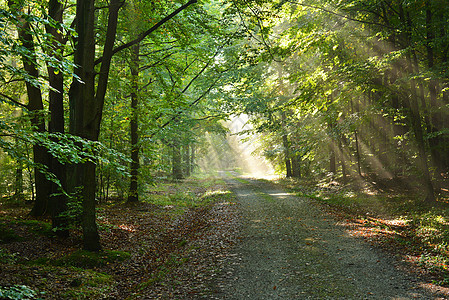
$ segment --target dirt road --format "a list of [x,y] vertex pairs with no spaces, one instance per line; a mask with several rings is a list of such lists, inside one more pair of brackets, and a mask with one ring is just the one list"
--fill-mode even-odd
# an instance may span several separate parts
[[441,295],[435,295],[420,287],[420,282],[410,274],[406,274],[396,268],[398,264],[395,260],[360,240],[351,236],[329,215],[322,211],[307,199],[294,196],[269,184],[251,179],[243,179],[228,175],[224,177],[236,195],[241,210],[242,224],[240,241],[229,256],[217,282],[218,293],[213,297],[219,299],[447,299]]

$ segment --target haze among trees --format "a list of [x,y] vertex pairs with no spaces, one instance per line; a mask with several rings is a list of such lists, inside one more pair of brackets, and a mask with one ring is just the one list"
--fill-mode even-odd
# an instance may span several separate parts
[[2,205],[17,205],[26,209],[34,219],[50,218],[54,234],[63,240],[81,230],[83,249],[95,252],[102,250],[96,207],[111,200],[135,203],[148,201],[146,191],[163,180],[181,181],[199,170],[199,161],[206,158],[212,147],[227,160],[231,149],[226,140],[226,121],[242,114],[247,115],[252,128],[248,133],[258,135],[259,147],[255,153],[269,160],[277,172],[288,178],[322,180],[343,184],[362,185],[369,182],[379,187],[408,187],[416,194],[412,205],[437,207],[447,198],[449,163],[449,62],[449,13],[446,0],[379,1],[327,0],[281,1],[159,0],[149,1],[127,0],[86,0],[68,1],[1,0],[0,5],[0,189]]

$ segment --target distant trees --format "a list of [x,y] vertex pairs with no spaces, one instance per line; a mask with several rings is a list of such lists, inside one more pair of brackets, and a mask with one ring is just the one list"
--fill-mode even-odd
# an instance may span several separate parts
[[[424,198],[428,203],[435,200],[435,188],[449,170],[446,159],[449,145],[447,141],[447,109],[448,99],[447,56],[449,48],[447,11],[443,9],[444,1],[435,0],[399,2],[383,1],[342,1],[338,2],[317,0],[305,2],[284,1],[272,5],[261,3],[252,7],[239,8],[246,13],[239,14],[255,28],[248,44],[249,52],[257,53],[254,60],[265,65],[264,75],[255,75],[261,72],[257,65],[253,65],[250,72],[258,82],[256,92],[264,103],[256,107],[252,104],[249,96],[247,102],[237,101],[244,111],[253,115],[253,122],[257,131],[265,133],[265,152],[268,158],[287,157],[298,159],[295,164],[302,162],[305,166],[302,171],[321,173],[327,171],[345,178],[350,175],[374,175],[384,178],[403,176],[418,178],[425,192]],[[292,163],[286,160],[283,168],[290,177]],[[316,124],[311,131],[305,122]],[[298,155],[292,156],[292,145]],[[289,91],[287,98],[284,91],[287,86]],[[240,90],[247,87],[235,87]]]

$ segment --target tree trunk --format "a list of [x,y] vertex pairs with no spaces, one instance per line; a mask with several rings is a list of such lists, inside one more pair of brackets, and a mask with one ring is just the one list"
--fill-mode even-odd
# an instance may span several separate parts
[[15,190],[13,198],[17,200],[22,200],[24,199],[23,190],[23,170],[21,166],[19,166],[16,170],[15,174],[15,178],[14,189]]
[[[292,177],[292,170],[290,156],[290,145],[287,134],[285,131],[282,136],[283,147],[284,153],[284,161],[286,169],[286,177]],[[285,130],[286,120],[286,116],[285,112],[282,112],[281,116],[282,124],[282,128],[283,132]]]
[[342,169],[343,182],[346,182],[347,180],[347,170],[343,152],[342,152],[340,156],[340,160]]
[[[94,0],[77,0],[76,11],[76,20],[77,42],[75,47],[74,62],[78,67],[73,72],[80,78],[81,82],[76,78],[73,78],[69,93],[70,107],[70,133],[83,138],[87,141],[96,141],[96,128],[92,126],[91,113],[96,114],[95,95],[95,76],[94,63],[95,51],[94,28],[95,18],[94,9]],[[76,165],[72,167],[70,179],[70,185],[71,191],[82,203],[82,210],[83,246],[85,250],[94,251],[99,251],[101,248],[96,222],[95,209],[95,189],[96,185],[95,170],[95,163],[87,161]]]
[[[444,128],[443,120],[443,116],[440,105],[438,104],[437,87],[437,81],[432,78],[428,81],[428,85],[430,100],[430,122],[428,130],[429,134],[434,134],[442,128]],[[432,23],[432,17],[431,2],[428,0],[425,1],[426,17],[426,44],[428,68],[432,71],[434,67],[434,53],[433,49],[434,33]],[[440,178],[443,171],[443,158],[446,152],[437,148],[442,144],[442,139],[436,135],[428,138],[433,165],[436,170],[435,175]]]
[[[65,165],[61,164],[57,158],[51,156],[50,161],[50,171],[60,180],[60,186],[55,183],[51,183],[51,194],[49,200],[51,211],[53,229],[58,236],[65,237],[69,235],[67,218],[62,215],[67,209],[67,199],[63,191],[66,187],[66,169]],[[64,133],[64,83],[63,72],[49,65],[47,66],[50,86],[53,88],[49,90],[49,108],[50,112],[49,133]],[[63,53],[63,45],[62,47],[63,36],[61,31],[51,26],[47,25],[46,30],[48,34],[52,35],[54,39],[52,47],[53,52],[58,54],[55,58],[61,61]],[[59,23],[62,23],[63,7],[61,3],[57,0],[50,0],[48,12],[49,16]],[[57,143],[57,138],[52,139]]]
[[[74,54],[74,62],[77,66],[75,73],[81,81],[74,77],[72,83],[69,94],[70,104],[70,130],[72,134],[83,138],[87,141],[97,141],[99,134],[105,96],[108,80],[110,65],[113,53],[113,47],[116,35],[118,12],[122,3],[118,0],[110,0],[108,22],[101,66],[97,82],[97,89],[95,94],[95,43],[95,13],[94,0],[77,0],[76,11],[76,22],[77,42]],[[80,191],[77,195],[81,196],[83,211],[82,223],[83,231],[83,245],[85,250],[94,251],[100,251],[101,247],[96,221],[95,209],[96,201],[95,197],[96,187],[96,170],[94,161],[88,161],[72,167],[71,182],[72,192]]]
[[[29,23],[22,18],[17,28],[18,32],[18,36],[24,48],[28,50],[28,56],[22,56],[22,60],[25,72],[31,77],[37,79],[39,76],[39,72],[36,66],[37,62],[36,60],[35,47],[31,28]],[[27,110],[28,108],[31,118],[31,124],[36,132],[45,132],[45,121],[43,113],[43,105],[42,96],[40,88],[26,81],[26,86],[28,101]],[[50,182],[39,167],[34,167],[34,175],[36,195],[34,205],[30,213],[33,216],[41,216],[48,213],[48,199],[50,192]],[[46,148],[37,144],[33,145],[33,159],[35,164],[45,167],[49,167],[49,155]],[[17,10],[23,9],[12,3],[10,3],[11,9]]]
[[[409,120],[410,119],[412,129],[414,133],[418,151],[418,155],[417,162],[419,171],[423,177],[423,183],[426,195],[425,197],[425,201],[430,203],[435,201],[435,196],[427,161],[427,155],[425,147],[423,129],[421,123],[421,119],[418,102],[418,97],[416,89],[416,81],[412,78],[410,81],[410,90],[411,92],[410,97],[405,96],[405,102],[410,110]],[[412,75],[414,72],[412,58],[410,52],[407,52],[406,56],[408,72]],[[409,29],[411,28],[411,23],[410,16],[407,14],[406,24]],[[402,7],[400,11],[404,17]],[[407,42],[408,44],[409,38],[408,37]]]
[[333,173],[335,176],[336,172],[336,157],[335,152],[333,146],[330,146],[330,150],[329,167],[329,172]]
[[131,52],[131,65],[130,65],[132,81],[131,106],[131,122],[130,126],[131,148],[131,169],[130,171],[131,175],[129,193],[128,198],[128,202],[138,202],[138,187],[139,165],[139,155],[138,132],[138,86],[139,64],[139,44],[137,44],[132,47]]
[[190,168],[191,170],[190,163],[190,148],[189,144],[187,144],[182,148],[184,149],[183,154],[183,164],[184,174],[186,177],[190,176]]
[[[355,129],[354,132],[355,146],[355,150],[357,165],[357,169],[359,176],[363,177],[362,176],[361,172],[361,168],[360,153],[359,148],[358,133],[357,129]],[[350,101],[351,107],[351,113],[354,114],[354,107],[352,97]],[[357,112],[359,112],[358,108],[358,104],[357,107]]]
[[190,155],[190,164],[189,162],[190,170],[190,174],[192,174],[194,170],[195,164],[195,146],[193,145],[189,148],[191,148]]
[[299,155],[294,155],[291,160],[292,168],[292,176],[295,178],[301,178],[301,167],[300,163],[301,159]]
[[284,159],[286,170],[286,177],[292,177],[292,169],[291,164],[289,147],[288,138],[286,134],[285,133],[282,137],[284,153]]
[[179,142],[174,142],[172,148],[172,176],[174,180],[179,180],[183,178],[182,167],[182,162],[181,151],[180,147]]

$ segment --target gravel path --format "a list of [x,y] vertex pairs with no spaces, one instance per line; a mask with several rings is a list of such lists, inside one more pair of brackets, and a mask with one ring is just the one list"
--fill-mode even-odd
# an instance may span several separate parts
[[227,258],[224,269],[217,281],[218,293],[213,296],[218,299],[447,299],[443,296],[435,295],[419,287],[420,282],[415,278],[398,270],[396,261],[360,240],[351,236],[329,215],[322,211],[306,198],[297,197],[271,185],[250,179],[232,178],[228,176],[226,180],[236,195],[240,206],[242,219],[240,240]]

